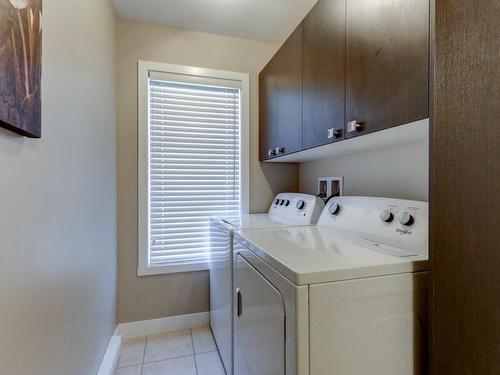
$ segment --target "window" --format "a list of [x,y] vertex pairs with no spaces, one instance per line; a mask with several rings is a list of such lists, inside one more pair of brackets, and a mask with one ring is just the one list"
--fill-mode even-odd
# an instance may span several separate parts
[[139,67],[139,275],[200,270],[208,268],[209,244],[209,216],[234,216],[247,209],[247,164],[248,145],[241,140],[248,140],[248,75],[239,73],[152,63],[140,61]]

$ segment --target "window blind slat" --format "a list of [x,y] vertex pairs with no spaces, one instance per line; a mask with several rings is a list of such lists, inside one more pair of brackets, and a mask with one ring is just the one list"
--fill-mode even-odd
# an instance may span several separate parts
[[159,119],[151,129],[154,131],[160,131],[166,129],[175,129],[179,127],[186,130],[195,129],[208,132],[213,131],[225,132],[232,133],[233,129],[228,128],[229,123],[223,122],[216,123],[200,122],[190,121],[192,122],[183,121],[168,121],[170,125],[166,125],[167,121],[160,120]]
[[[225,216],[237,216],[240,209],[240,89],[235,87],[233,82],[228,82],[228,87],[220,86],[220,80],[201,83],[163,80],[150,78],[149,85],[149,265],[173,265],[206,262],[209,256],[209,217],[214,215]],[[224,251],[224,239],[214,242],[215,255]]]

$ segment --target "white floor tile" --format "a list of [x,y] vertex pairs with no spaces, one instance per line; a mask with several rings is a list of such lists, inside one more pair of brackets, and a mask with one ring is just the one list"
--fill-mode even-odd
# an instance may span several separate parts
[[171,359],[163,361],[147,363],[143,365],[142,375],[196,375],[196,369],[195,365],[194,356],[193,355],[185,357]]
[[132,366],[119,368],[116,370],[115,375],[141,375],[141,373],[142,365],[136,365]]
[[206,352],[213,351],[217,350],[217,348],[210,329],[209,327],[204,327],[202,328],[198,328],[192,329],[193,342],[194,348],[194,353],[201,353]]
[[146,337],[141,337],[139,338],[132,338],[123,340],[122,345],[120,357],[118,364],[118,367],[122,367],[134,365],[138,364],[142,364],[143,360]]
[[217,351],[209,352],[198,354],[196,356],[196,363],[198,371],[198,375],[226,375],[219,355]]
[[193,354],[193,348],[190,329],[176,332],[148,336],[147,339],[144,362],[156,361],[174,358]]

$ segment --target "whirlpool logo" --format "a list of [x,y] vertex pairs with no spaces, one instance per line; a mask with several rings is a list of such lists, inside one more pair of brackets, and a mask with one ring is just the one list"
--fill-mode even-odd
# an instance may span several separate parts
[[397,228],[396,231],[402,235],[411,235],[412,233],[412,231],[408,229],[404,228],[406,229]]

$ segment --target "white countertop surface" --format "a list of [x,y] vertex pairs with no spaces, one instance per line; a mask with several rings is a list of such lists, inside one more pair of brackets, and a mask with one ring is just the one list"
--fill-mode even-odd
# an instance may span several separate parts
[[[360,278],[427,270],[428,265],[427,256],[417,255],[411,255],[401,250],[340,232],[328,227],[312,226],[298,226],[273,229],[263,229],[256,231],[244,229],[235,233],[235,238],[296,285],[303,285]],[[394,256],[387,253],[393,253],[406,256]]]

